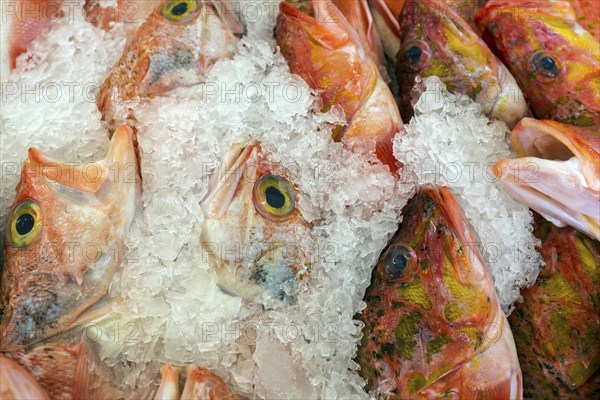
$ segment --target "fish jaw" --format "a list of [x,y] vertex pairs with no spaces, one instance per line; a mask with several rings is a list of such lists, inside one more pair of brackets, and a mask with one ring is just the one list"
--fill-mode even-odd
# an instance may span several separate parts
[[[402,129],[402,122],[392,94],[379,73],[376,64],[367,54],[358,36],[338,8],[329,0],[313,0],[311,4],[313,16],[303,12],[284,2],[280,4],[276,35],[282,54],[288,62],[291,72],[299,75],[310,87],[318,92],[323,103],[322,108],[325,112],[336,106],[340,106],[343,110],[348,124],[336,127],[332,135],[334,140],[343,142],[361,153],[373,153],[394,172],[399,168],[392,152],[392,137]],[[365,122],[371,120],[371,126]]]
[[374,24],[373,17],[369,8],[367,0],[333,0],[333,2],[345,17],[350,25],[354,28],[368,56],[374,61],[378,68],[380,74],[386,83],[390,81],[387,71],[387,63],[379,33]]
[[193,86],[202,82],[208,69],[219,60],[233,56],[235,47],[244,29],[231,10],[230,0],[195,0],[196,8],[186,20],[173,21],[165,16],[166,9],[177,0],[164,0],[154,10],[140,27],[123,53],[122,57],[102,84],[97,101],[98,108],[104,119],[110,122],[119,114],[117,119],[128,118],[120,114],[129,112],[121,109],[129,102],[158,95],[179,87]]
[[208,370],[201,368],[194,364],[191,364],[186,368],[187,376],[185,385],[181,396],[181,400],[191,400],[195,399],[212,400],[238,400],[239,398],[231,392],[225,383],[220,377]]
[[[0,328],[0,350],[6,351],[32,344],[70,328],[85,311],[107,293],[108,286],[123,257],[125,237],[133,218],[140,189],[140,183],[132,130],[126,126],[117,130],[111,141],[106,159],[81,166],[53,160],[34,149],[30,149],[29,159],[25,162],[15,201],[11,210],[4,247],[5,257],[0,294],[3,306]],[[16,224],[24,213],[36,221],[27,235],[20,235]]]
[[[450,191],[446,188],[423,187],[403,210],[404,219],[396,235],[382,255],[374,271],[372,280],[365,297],[367,308],[359,317],[365,324],[357,361],[370,389],[399,398],[435,397],[445,393],[461,393],[462,382],[474,378],[481,370],[468,370],[467,365],[479,356],[485,362],[492,360],[499,370],[487,384],[474,386],[479,395],[494,390],[500,393],[519,393],[518,367],[510,334],[504,339],[509,346],[496,346],[497,331],[505,322],[492,282],[463,215]],[[481,355],[487,352],[494,354],[489,357]]]
[[405,0],[370,0],[369,3],[371,7],[374,22],[380,34],[385,54],[391,59],[396,59],[400,46],[400,24],[398,20],[404,6]]
[[472,28],[450,7],[443,7],[430,0],[415,1],[411,0],[406,3],[401,16],[401,47],[397,57],[397,75],[402,94],[400,106],[400,111],[405,122],[411,118],[413,113],[411,92],[417,77],[439,76],[450,92],[468,95],[482,107],[482,112],[490,117],[498,118],[512,127],[521,118],[529,115],[529,111],[523,95],[511,75]]
[[600,136],[596,133],[564,125],[554,121],[539,121],[532,119],[525,119],[514,128],[512,135],[513,144],[518,154],[524,156],[514,160],[506,159],[498,161],[494,167],[494,172],[503,186],[514,198],[530,207],[558,226],[570,226],[599,240],[600,236],[600,210],[598,206],[600,199],[600,157],[598,141]]
[[181,375],[181,368],[176,368],[170,365],[163,365],[160,370],[161,374],[161,382],[157,391],[154,397],[155,400],[180,400],[179,382]]
[[[287,216],[279,217],[267,214],[259,199],[260,184],[265,177],[276,176],[285,181],[286,172],[267,161],[259,143],[252,142],[244,147],[235,144],[225,155],[223,161],[209,182],[209,189],[201,204],[204,215],[200,240],[204,252],[210,264],[215,270],[219,287],[226,293],[250,301],[255,301],[267,297],[271,297],[291,303],[295,300],[295,296],[299,283],[307,274],[310,264],[306,255],[299,244],[302,238],[310,233],[310,225],[305,222],[297,208],[293,208]],[[296,196],[294,188],[290,186],[287,190],[294,191],[287,196]]]
[[26,399],[45,400],[50,398],[29,372],[13,360],[1,354],[0,355],[0,398],[9,400],[15,399]]
[[[488,3],[476,16],[476,22],[483,34],[483,38],[507,66],[524,92],[533,113],[537,118],[554,120],[572,125],[593,129],[600,129],[600,97],[597,93],[600,89],[600,46],[597,40],[577,23],[573,9],[567,2],[525,1],[513,1],[499,0]],[[547,64],[548,60],[552,60],[552,66]],[[547,60],[545,65],[540,60]]]

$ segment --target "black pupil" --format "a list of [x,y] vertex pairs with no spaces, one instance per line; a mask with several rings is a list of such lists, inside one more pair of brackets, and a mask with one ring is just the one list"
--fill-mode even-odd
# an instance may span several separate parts
[[392,254],[392,259],[386,263],[385,268],[386,272],[392,277],[396,278],[402,276],[408,264],[408,259],[406,255],[402,253],[398,254]]
[[551,57],[545,56],[540,61],[541,67],[548,71],[553,71],[556,69],[556,65],[554,61]]
[[278,209],[283,207],[285,204],[285,197],[281,191],[273,186],[269,186],[265,192],[265,199],[267,203],[270,207]]
[[17,218],[16,223],[16,229],[18,234],[20,235],[24,235],[28,233],[33,229],[34,225],[34,217],[27,213],[23,214]]
[[181,2],[171,9],[172,14],[176,16],[180,16],[184,14],[188,9],[188,4],[185,2]]
[[419,60],[422,54],[422,51],[420,47],[416,46],[411,46],[406,52],[406,56],[411,63],[412,65],[416,64]]

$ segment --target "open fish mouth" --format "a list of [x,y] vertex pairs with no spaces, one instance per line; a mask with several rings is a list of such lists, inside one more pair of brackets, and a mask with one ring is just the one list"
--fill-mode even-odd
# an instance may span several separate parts
[[[35,149],[30,149],[29,158],[25,164],[17,198],[9,219],[5,248],[6,257],[2,277],[2,298],[6,301],[0,326],[0,350],[5,351],[35,344],[79,325],[84,314],[107,294],[110,283],[122,260],[124,241],[134,216],[140,189],[140,180],[131,127],[120,127],[113,135],[106,158],[83,167],[51,159]],[[26,211],[38,222],[26,237],[20,233],[17,226],[23,206],[31,207],[37,211]],[[77,250],[89,246],[95,249],[92,255]]]
[[257,141],[253,141],[245,146],[235,144],[225,154],[222,161],[215,172],[211,177],[209,181],[207,193],[201,201],[201,207],[205,217],[210,218],[220,218],[224,216],[228,209],[242,179],[255,179],[260,145]]
[[600,241],[600,209],[598,205],[600,201],[600,137],[598,133],[564,125],[553,121],[542,121],[526,118],[517,125],[512,135],[513,144],[517,154],[523,158],[499,160],[494,167],[494,172],[506,190],[515,198],[538,212],[548,220],[560,227],[568,225]]

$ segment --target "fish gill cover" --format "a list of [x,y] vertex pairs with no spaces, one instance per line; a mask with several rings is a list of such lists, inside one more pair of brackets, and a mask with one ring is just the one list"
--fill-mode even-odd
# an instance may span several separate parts
[[[101,360],[114,367],[123,386],[154,385],[162,363],[184,364],[194,362],[219,374],[239,395],[263,398],[366,398],[353,356],[362,326],[352,317],[364,307],[362,297],[371,277],[371,269],[399,222],[400,211],[414,188],[410,178],[397,184],[385,166],[369,163],[369,156],[352,153],[330,140],[332,127],[341,119],[335,112],[321,113],[313,93],[301,79],[290,74],[287,63],[275,49],[273,33],[278,7],[274,1],[241,1],[247,31],[231,60],[218,61],[209,72],[205,84],[173,91],[169,96],[159,97],[135,106],[143,183],[142,203],[126,241],[128,249],[121,272],[114,277],[109,290],[115,315],[110,324],[98,325],[87,333],[98,340]],[[200,202],[208,189],[209,175],[218,167],[224,153],[235,143],[245,144],[252,139],[259,140],[271,161],[287,171],[299,192],[298,203],[304,219],[312,225],[312,234],[298,244],[309,254],[312,267],[309,282],[301,284],[295,305],[276,303],[252,305],[220,292],[199,240],[203,218]],[[119,23],[110,31],[99,30],[83,20],[81,13],[73,13],[73,20],[63,18],[18,61],[20,67],[2,83],[2,172],[0,224],[3,230],[27,147],[37,147],[49,155],[82,163],[101,158],[109,143],[95,104],[95,92],[120,56],[125,42],[125,31]],[[476,160],[490,163],[508,155],[503,128],[478,115],[471,100],[460,98],[433,107],[421,102],[416,107],[422,111],[408,128],[409,134],[396,153],[400,159],[417,163],[427,157],[442,162]],[[482,242],[525,247],[534,241],[530,233],[530,214],[495,187],[480,181],[452,186]],[[537,272],[535,265],[503,259],[490,263],[497,291],[505,309],[518,297],[518,287],[533,281]],[[481,131],[493,137],[482,150],[482,140],[467,140]],[[245,251],[230,243],[214,243],[221,251]],[[460,148],[452,160],[432,158],[433,151],[450,156]],[[414,140],[419,132],[431,136],[424,145]],[[503,208],[490,200],[502,198]],[[449,142],[448,133],[459,139]],[[416,156],[404,158],[411,150]]]

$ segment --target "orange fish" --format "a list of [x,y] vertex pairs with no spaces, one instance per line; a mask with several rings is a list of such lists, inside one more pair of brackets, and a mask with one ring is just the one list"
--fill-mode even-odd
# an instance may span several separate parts
[[122,126],[115,132],[104,160],[80,166],[51,159],[33,148],[29,150],[29,158],[24,164],[15,200],[9,212],[4,249],[4,261],[0,291],[1,318],[0,327],[0,351],[11,351],[38,342],[67,329],[87,310],[106,294],[112,278],[123,258],[124,241],[134,216],[141,187],[132,130]]
[[97,100],[97,104],[104,120],[110,123],[117,121],[122,124],[130,117],[129,102],[157,95],[179,87],[195,85],[201,83],[207,69],[219,60],[233,55],[234,47],[243,31],[242,26],[230,10],[229,0],[163,0],[154,10],[138,30],[116,65],[103,83]]
[[277,42],[290,67],[291,72],[297,74],[305,80],[309,86],[319,93],[323,104],[321,108],[325,111],[337,106],[344,111],[347,124],[336,128],[333,134],[333,140],[343,142],[353,149],[372,152],[394,172],[399,168],[392,152],[392,141],[395,134],[402,130],[403,126],[395,100],[374,62],[368,55],[357,34],[337,7],[329,0],[312,0],[306,13],[285,2],[280,3],[280,13],[278,17],[276,32]]
[[358,316],[365,324],[357,358],[368,390],[397,399],[432,399],[436,398],[473,399],[522,399],[522,377],[511,331],[494,289],[492,279],[475,244],[475,240],[453,194],[446,187],[436,188],[427,186],[421,189],[403,210],[404,219],[389,246],[383,253],[373,272],[371,284],[365,295],[366,309]]
[[476,21],[483,34],[483,38],[504,62],[513,75],[523,91],[535,117],[541,119],[550,119],[567,124],[595,130],[600,129],[600,44],[596,38],[578,24],[573,8],[566,1],[526,0],[496,0],[487,4],[476,16]]
[[509,318],[516,344],[523,373],[525,398],[543,400],[552,398],[563,399],[600,399],[600,300],[600,242],[591,239],[569,227],[559,228],[535,214],[534,234],[543,241],[539,250],[545,263],[535,284],[531,287],[522,291],[523,303],[518,304]]

